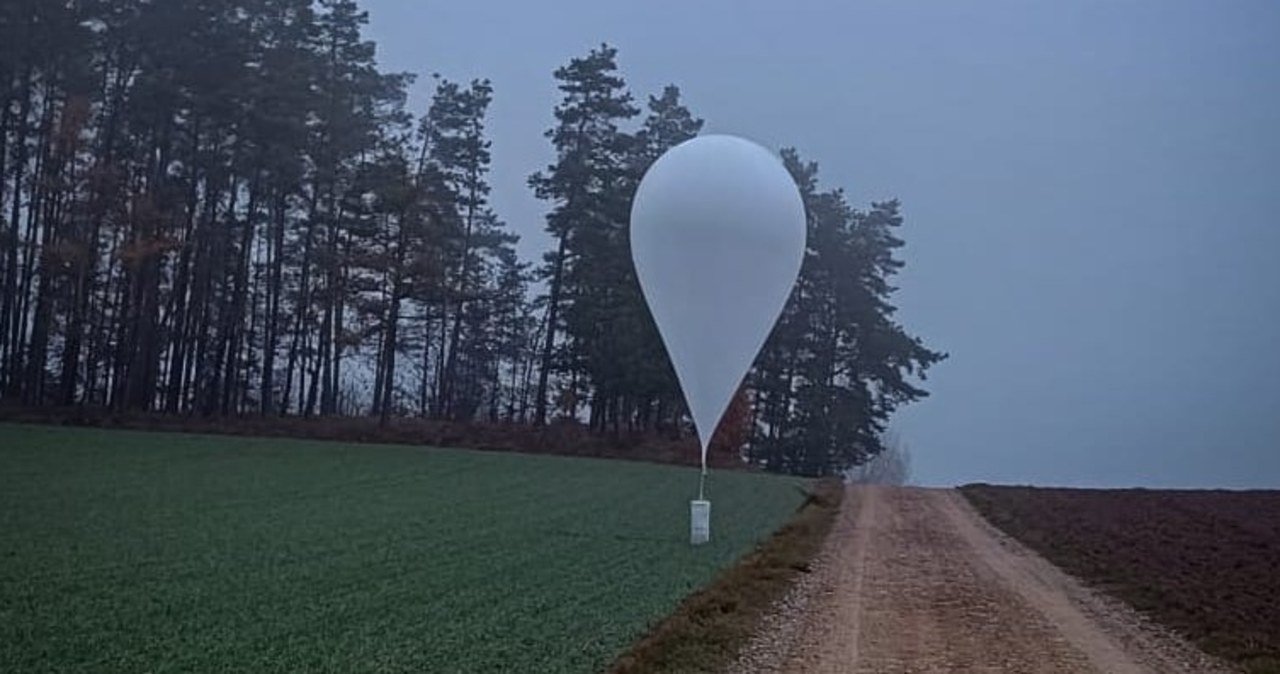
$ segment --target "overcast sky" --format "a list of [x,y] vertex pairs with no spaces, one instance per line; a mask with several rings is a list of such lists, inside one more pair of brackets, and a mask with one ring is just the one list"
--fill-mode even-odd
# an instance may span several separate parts
[[824,185],[845,188],[855,204],[897,196],[904,201],[907,269],[901,277],[900,316],[909,329],[950,355],[926,384],[934,396],[903,411],[894,424],[912,449],[917,482],[940,485],[979,481],[1070,485],[1280,487],[1280,1],[1146,0],[926,2],[685,0],[524,2],[363,0],[383,67],[422,74],[413,94],[415,112],[425,108],[432,71],[457,80],[488,76],[496,87],[489,128],[493,144],[492,205],[522,238],[521,252],[531,258],[549,245],[542,229],[545,206],[526,189],[525,178],[554,159],[545,132],[558,98],[551,72],[604,41],[619,48],[620,69],[638,100],[675,82],[708,131],[743,135],[772,147],[793,146],[820,166]]

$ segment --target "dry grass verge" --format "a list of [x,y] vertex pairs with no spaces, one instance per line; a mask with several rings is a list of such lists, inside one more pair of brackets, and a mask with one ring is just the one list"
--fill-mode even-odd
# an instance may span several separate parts
[[792,520],[740,562],[725,572],[709,586],[687,598],[672,615],[657,625],[630,651],[617,660],[609,670],[617,674],[641,672],[719,672],[729,666],[739,651],[749,640],[773,604],[782,598],[799,574],[807,573],[834,521],[843,497],[843,485],[835,480],[824,480],[814,486]]

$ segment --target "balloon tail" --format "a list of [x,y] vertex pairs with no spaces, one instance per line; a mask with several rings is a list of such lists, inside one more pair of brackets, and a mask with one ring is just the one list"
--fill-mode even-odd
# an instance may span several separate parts
[[702,467],[699,482],[699,491],[698,500],[704,500],[704,486],[707,473],[705,458],[702,463]]

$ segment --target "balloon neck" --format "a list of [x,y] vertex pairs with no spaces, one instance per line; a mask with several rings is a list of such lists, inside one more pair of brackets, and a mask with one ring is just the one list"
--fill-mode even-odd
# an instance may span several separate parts
[[701,468],[699,482],[698,500],[704,500],[704,487],[707,474],[707,454],[710,438],[705,439],[700,437],[701,452],[700,456],[701,462]]

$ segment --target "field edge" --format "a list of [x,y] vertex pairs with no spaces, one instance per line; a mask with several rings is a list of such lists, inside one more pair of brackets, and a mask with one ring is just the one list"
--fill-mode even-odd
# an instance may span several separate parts
[[776,601],[780,600],[801,574],[808,572],[832,527],[844,495],[843,485],[837,480],[827,479],[812,484],[803,503],[788,522],[731,567],[720,573],[712,583],[685,598],[672,614],[655,625],[632,648],[617,659],[607,670],[614,674],[628,674],[640,672],[719,672],[729,666]]
[[[329,442],[440,447],[481,451],[632,461],[687,467],[701,466],[696,436],[686,432],[641,432],[599,433],[574,420],[553,420],[543,426],[515,422],[459,421],[437,420],[412,417],[393,417],[385,422],[374,416],[199,415],[117,411],[88,406],[34,408],[0,403],[0,424],[166,433],[272,439],[276,438]],[[738,452],[715,440],[705,456],[709,467],[721,470],[764,472],[744,462]]]

